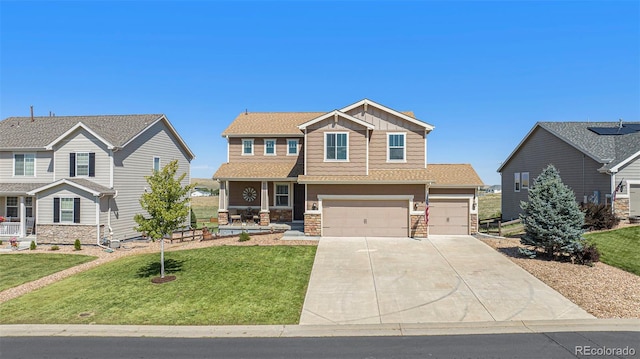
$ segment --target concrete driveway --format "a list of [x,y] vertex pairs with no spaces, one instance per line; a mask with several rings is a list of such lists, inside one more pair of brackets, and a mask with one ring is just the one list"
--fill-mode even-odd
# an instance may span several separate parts
[[595,318],[582,309],[485,244],[471,236],[433,236],[424,240],[415,240],[408,238],[340,238],[324,237],[320,240],[299,324],[357,324],[536,320]]

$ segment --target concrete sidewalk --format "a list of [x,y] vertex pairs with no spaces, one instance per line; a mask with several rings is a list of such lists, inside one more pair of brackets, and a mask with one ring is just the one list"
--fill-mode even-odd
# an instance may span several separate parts
[[502,255],[472,236],[435,236],[420,241],[407,238],[374,238],[366,237],[338,238],[324,237],[320,240],[300,320],[300,325],[339,324],[423,323],[530,320],[586,319],[594,317]]
[[0,325],[0,337],[20,337],[52,336],[67,337],[155,337],[178,338],[197,338],[288,337],[344,337],[367,336],[424,336],[447,335],[525,333],[576,332],[606,331],[611,332],[638,332],[640,337],[640,319],[585,319],[579,320],[527,321],[448,323],[335,325],[276,325],[254,326],[171,326],[115,325]]

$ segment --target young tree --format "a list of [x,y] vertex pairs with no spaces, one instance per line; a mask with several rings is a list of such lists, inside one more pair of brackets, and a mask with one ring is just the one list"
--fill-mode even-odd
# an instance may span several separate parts
[[134,219],[138,225],[135,230],[146,233],[153,241],[157,240],[161,240],[161,278],[164,278],[164,237],[170,234],[177,228],[185,224],[189,215],[189,198],[188,194],[192,187],[191,185],[182,186],[181,182],[187,174],[185,172],[177,178],[174,178],[178,169],[178,162],[175,160],[168,164],[160,171],[154,171],[152,175],[145,177],[151,189],[143,193],[140,199],[140,203],[143,209],[148,213],[148,217],[142,214],[135,214]]
[[534,181],[532,186],[529,190],[529,202],[521,201],[521,208],[525,211],[520,216],[526,233],[521,239],[522,244],[533,246],[550,256],[562,253],[575,254],[583,248],[583,233],[584,215],[576,202],[574,192],[563,183],[558,171],[553,165],[549,165]]

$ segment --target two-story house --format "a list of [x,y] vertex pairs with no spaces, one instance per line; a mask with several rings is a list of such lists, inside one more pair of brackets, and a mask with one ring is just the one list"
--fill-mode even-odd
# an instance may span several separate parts
[[150,114],[146,115],[23,117],[13,117],[0,121],[0,216],[7,218],[0,226],[0,236],[23,236],[35,234],[40,243],[72,243],[77,239],[86,244],[100,243],[104,237],[119,240],[140,236],[135,230],[134,214],[143,212],[138,200],[148,186],[145,178],[176,158],[179,162],[179,171],[187,173],[184,185],[189,183],[190,163],[194,155],[164,115]]
[[259,210],[259,224],[265,226],[273,222],[304,221],[304,233],[311,236],[337,236],[424,237],[428,234],[470,234],[477,230],[477,190],[484,184],[469,164],[427,164],[427,136],[435,127],[416,118],[412,112],[400,112],[366,99],[340,109],[328,112],[315,112],[241,113],[222,134],[228,143],[227,162],[221,165],[212,178],[220,181],[219,223],[226,226],[235,212],[240,214],[249,207]]
[[516,218],[521,213],[520,202],[528,200],[528,191],[534,179],[551,163],[557,168],[564,183],[574,191],[577,202],[586,202],[612,204],[616,215],[621,218],[640,215],[640,122],[538,122],[533,127],[498,169],[502,177],[502,218],[506,220]]

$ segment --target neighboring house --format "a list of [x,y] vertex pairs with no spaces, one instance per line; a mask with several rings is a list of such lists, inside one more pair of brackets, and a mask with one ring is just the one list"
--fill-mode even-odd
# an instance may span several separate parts
[[491,193],[498,194],[502,192],[502,190],[501,185],[492,185],[494,186],[489,186],[486,191],[487,193]]
[[183,185],[189,184],[190,163],[194,155],[164,115],[144,115],[100,116],[11,117],[0,122],[0,216],[11,217],[13,221],[0,225],[0,236],[22,236],[35,233],[39,242],[50,243],[73,243],[76,238],[87,244],[100,242],[102,238],[123,239],[140,236],[134,229],[133,215],[142,212],[139,199],[149,185],[144,178],[176,158],[179,162],[179,171],[187,174]]
[[576,196],[576,201],[584,203],[589,202],[610,204],[615,197],[614,208],[616,215],[623,218],[640,215],[640,122],[538,122],[497,170],[502,174],[502,217],[506,220],[516,218],[521,213],[520,202],[528,200],[528,190],[533,181],[547,165],[552,164],[559,170],[562,181],[573,190]]
[[304,233],[311,236],[358,236],[425,237],[425,199],[429,197],[429,234],[470,234],[477,230],[477,190],[484,184],[469,164],[427,164],[427,136],[435,127],[415,118],[412,112],[400,112],[366,99],[340,109],[328,112],[241,113],[221,135],[228,141],[227,163],[221,165],[213,177],[220,182],[219,224],[226,225],[235,211],[236,217],[249,207],[260,212],[255,217],[263,227],[273,222],[304,221]]
[[191,194],[192,197],[199,197],[206,196],[210,196],[211,194],[208,189],[194,188],[194,189]]

